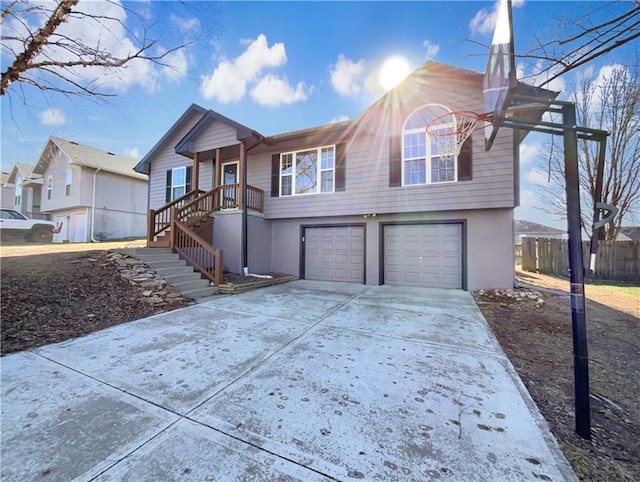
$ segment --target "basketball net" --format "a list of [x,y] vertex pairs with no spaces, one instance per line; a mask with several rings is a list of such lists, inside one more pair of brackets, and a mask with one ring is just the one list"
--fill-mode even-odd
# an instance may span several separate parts
[[432,142],[438,146],[438,150],[440,157],[457,157],[464,143],[474,131],[484,127],[478,122],[484,119],[478,114],[471,111],[455,111],[443,114],[434,118],[426,127],[426,131],[430,136]]

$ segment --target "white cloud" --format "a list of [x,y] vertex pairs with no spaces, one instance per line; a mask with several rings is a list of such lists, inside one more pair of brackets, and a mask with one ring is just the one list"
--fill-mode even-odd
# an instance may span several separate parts
[[233,60],[225,60],[221,61],[210,76],[203,76],[200,88],[200,92],[205,99],[214,98],[223,103],[237,102],[245,95],[248,82],[255,81],[262,70],[268,67],[277,67],[286,63],[287,59],[284,43],[277,43],[269,47],[265,34],[260,34],[257,39],[253,40],[242,54]]
[[272,107],[284,104],[290,104],[299,101],[303,101],[307,99],[307,93],[303,82],[299,82],[294,89],[286,79],[282,79],[277,76],[272,74],[268,74],[260,80],[251,91],[251,96],[258,104]]
[[496,11],[495,6],[490,10],[483,8],[479,11],[476,14],[470,22],[469,26],[472,34],[474,35],[479,34],[487,34],[493,31],[495,27],[496,15]]
[[169,53],[160,61],[164,64],[162,70],[164,77],[172,81],[177,81],[186,76],[188,71],[189,65],[187,57],[184,50],[180,49]]
[[440,48],[439,44],[436,44],[432,43],[428,40],[424,40],[423,43],[423,47],[425,47],[426,51],[425,58],[428,60],[435,58],[438,53]]
[[[477,12],[469,24],[471,32],[474,35],[478,34],[483,35],[491,33],[494,31],[497,17],[498,7],[500,2],[496,1],[490,9],[484,8]],[[524,3],[524,0],[515,0],[511,3],[513,8],[521,7]]]
[[535,168],[525,173],[524,178],[528,181],[534,184],[539,185],[545,185],[549,183],[549,179],[547,173]]
[[520,162],[522,166],[528,164],[538,156],[542,150],[542,144],[539,142],[533,142],[531,143],[522,143],[520,146]]
[[[605,96],[608,95],[606,85],[614,75],[622,75],[630,78],[628,68],[621,64],[615,64],[603,65],[596,75],[593,67],[589,67],[576,74],[578,82],[590,82],[589,89],[589,110],[593,113],[599,111],[606,102]],[[575,100],[578,105],[582,105],[584,102],[585,91],[578,90],[575,94]],[[611,128],[611,126],[605,126],[605,128]]]
[[136,147],[132,147],[134,148],[128,148],[124,149],[124,153],[125,155],[136,159],[140,159],[141,157],[139,149]]
[[[96,49],[109,52],[115,57],[124,58],[136,52],[138,48],[131,39],[125,27],[127,23],[127,14],[120,2],[117,0],[80,3],[78,9],[87,16],[70,16],[68,20],[59,26],[56,33]],[[69,69],[79,78],[95,81],[95,85],[101,88],[123,92],[136,85],[142,86],[149,91],[154,91],[157,87],[157,71],[151,62],[140,59],[134,59],[121,68],[86,67],[76,67]],[[65,49],[49,44],[42,53],[51,56],[62,61],[75,60],[75,54]]]
[[341,115],[331,119],[330,123],[337,123],[345,121],[350,120],[350,117],[345,115]]
[[60,126],[66,124],[67,120],[65,115],[60,109],[54,108],[50,108],[38,114],[40,121],[43,125],[54,126]]
[[[141,45],[136,37],[144,38],[142,21],[150,20],[150,11],[142,2],[130,7],[135,13],[129,17],[130,10],[125,10],[121,0],[101,0],[79,3],[67,20],[57,28],[52,40],[69,39],[67,43],[74,43],[87,46],[91,50],[109,53],[113,58],[125,58],[138,52]],[[168,55],[160,62],[168,65],[160,65],[144,59],[134,59],[121,67],[70,67],[65,69],[64,75],[77,83],[102,92],[115,93],[125,92],[134,87],[141,87],[150,92],[156,91],[163,80],[176,81],[186,76],[189,67],[186,53],[181,49]],[[19,22],[10,17],[3,25],[3,35],[19,38],[26,38],[48,19],[55,1],[29,0],[29,4],[39,8],[31,10],[30,15]],[[52,59],[61,62],[78,61],[77,52],[61,47],[52,41],[46,45],[35,61]],[[200,29],[200,20],[194,16],[190,18],[171,15],[169,20],[175,25],[174,30],[193,32]],[[21,42],[9,42],[5,45],[3,40],[2,56],[10,52],[19,52],[24,48]],[[161,55],[168,50],[159,42],[145,53],[148,57]],[[45,83],[53,78],[35,70],[27,75],[39,75],[38,81]],[[90,60],[89,56],[83,56],[83,60]]]
[[350,59],[346,58],[343,54],[340,54],[335,65],[332,66],[330,76],[332,85],[337,93],[343,96],[349,96],[354,97],[358,94],[360,90],[365,67],[365,60],[361,58],[358,62],[354,62]]
[[527,189],[520,189],[520,207],[524,208],[537,206],[538,201],[538,197],[533,190]]
[[200,30],[200,21],[197,17],[193,17],[187,18],[180,17],[174,14],[170,14],[170,19],[173,23],[177,25],[181,32],[191,32]]

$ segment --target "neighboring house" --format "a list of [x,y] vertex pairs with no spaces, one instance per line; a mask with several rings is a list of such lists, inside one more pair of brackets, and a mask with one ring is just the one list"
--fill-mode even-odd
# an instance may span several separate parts
[[134,237],[144,237],[146,232],[147,194],[146,176],[132,171],[138,160],[129,157],[125,157],[56,137],[50,137],[33,169],[33,174],[42,177],[41,194],[41,211],[50,215],[52,221],[63,224],[62,231],[54,236],[54,242],[83,242]]
[[640,226],[621,226],[618,234],[615,240],[622,241],[640,241]]
[[567,237],[567,231],[525,220],[515,220],[515,229],[516,241],[521,241],[522,237],[544,238],[563,239]]
[[13,185],[8,185],[7,182],[9,177],[9,173],[1,172],[0,175],[0,208],[14,208],[14,196],[15,190]]
[[[483,111],[482,74],[429,61],[354,120],[267,137],[216,112],[192,104],[135,168],[149,175],[149,246],[167,245],[184,255],[213,281],[220,280],[219,270],[209,266],[221,258],[226,271],[258,273],[277,272],[295,274],[307,279],[349,281],[374,285],[385,284],[466,289],[513,287],[514,274],[514,209],[518,204],[518,146],[527,132],[502,129],[490,152],[485,151],[482,129],[466,142],[459,156],[450,159],[432,144],[424,129],[429,119],[449,110]],[[555,98],[554,92],[518,84],[526,94]],[[539,118],[541,112],[528,112],[527,116]]]
[[41,190],[43,181],[42,176],[34,173],[33,170],[35,166],[31,164],[16,162],[9,175],[4,185],[11,189],[13,201],[9,207],[19,211],[31,218],[39,218],[46,219],[47,215],[41,215]]

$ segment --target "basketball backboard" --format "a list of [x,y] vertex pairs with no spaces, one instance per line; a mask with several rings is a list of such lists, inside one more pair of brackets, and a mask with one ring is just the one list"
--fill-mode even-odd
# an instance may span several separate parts
[[511,0],[500,0],[498,5],[495,29],[483,81],[483,88],[485,111],[493,121],[485,129],[485,149],[490,150],[495,139],[506,110],[509,106],[517,85],[513,33],[513,28]]

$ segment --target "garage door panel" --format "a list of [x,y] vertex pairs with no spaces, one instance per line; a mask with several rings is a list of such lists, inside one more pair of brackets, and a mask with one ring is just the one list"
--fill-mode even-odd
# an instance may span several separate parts
[[[328,227],[305,228],[305,278],[310,279],[335,281],[364,282],[364,228],[360,226],[326,226]],[[317,238],[322,241],[314,243]]]
[[384,283],[394,285],[436,287],[449,288],[462,288],[462,226],[458,224],[418,224],[414,225],[389,225],[384,227]]

